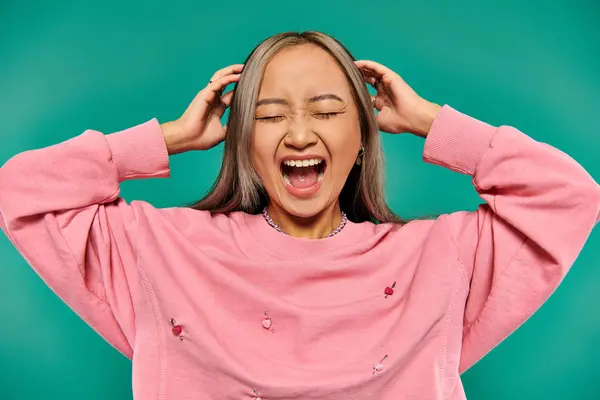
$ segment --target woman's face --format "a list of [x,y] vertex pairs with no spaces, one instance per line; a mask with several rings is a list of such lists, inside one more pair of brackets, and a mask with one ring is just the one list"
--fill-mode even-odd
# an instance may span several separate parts
[[357,108],[352,97],[350,86],[344,73],[333,58],[321,48],[313,45],[300,45],[280,51],[267,65],[259,92],[255,115],[252,155],[254,167],[264,184],[271,201],[290,214],[300,217],[312,217],[336,201],[355,162],[361,145],[361,135]]

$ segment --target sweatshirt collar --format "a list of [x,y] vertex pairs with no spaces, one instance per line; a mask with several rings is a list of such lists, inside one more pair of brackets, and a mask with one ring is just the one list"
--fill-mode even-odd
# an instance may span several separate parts
[[325,253],[347,247],[360,240],[364,232],[364,224],[359,224],[348,221],[342,230],[334,236],[321,239],[310,239],[293,237],[282,233],[276,230],[267,223],[262,214],[245,214],[244,217],[246,226],[257,241],[271,254],[279,258],[308,258],[321,256]]

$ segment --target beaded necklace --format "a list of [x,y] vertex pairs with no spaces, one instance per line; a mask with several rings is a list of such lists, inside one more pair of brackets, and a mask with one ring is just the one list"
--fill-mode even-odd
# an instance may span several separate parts
[[[269,215],[267,211],[267,207],[265,207],[262,212],[263,216],[268,224],[280,233],[285,234],[287,234],[281,230],[281,229],[272,219]],[[342,230],[346,224],[348,220],[346,214],[342,211],[341,216],[342,214],[342,217],[340,225],[327,236],[327,238],[334,236]]]

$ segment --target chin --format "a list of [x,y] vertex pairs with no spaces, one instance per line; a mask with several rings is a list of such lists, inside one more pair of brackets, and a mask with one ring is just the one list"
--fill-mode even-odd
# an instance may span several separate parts
[[300,198],[291,195],[286,191],[285,187],[282,187],[276,202],[279,208],[291,215],[301,218],[309,218],[318,214],[331,205],[331,198],[332,200],[331,190],[321,187],[318,193],[314,194],[313,196]]
[[329,205],[324,201],[314,201],[317,199],[310,199],[312,200],[298,201],[284,201],[281,207],[288,213],[297,217],[304,218],[308,218],[313,217],[323,211]]

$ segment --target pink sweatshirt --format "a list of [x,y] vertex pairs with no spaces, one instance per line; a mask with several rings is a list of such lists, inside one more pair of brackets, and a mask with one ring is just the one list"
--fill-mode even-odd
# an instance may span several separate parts
[[[580,165],[567,155],[508,126],[493,127],[445,106],[439,113],[424,144],[423,160],[473,176],[473,185],[485,203],[472,212],[459,211],[431,220],[417,220],[403,226],[348,223],[338,235],[326,239],[310,240],[286,236],[272,229],[260,215],[217,215],[180,207],[160,209],[140,200],[127,203],[119,197],[119,183],[127,179],[169,176],[169,159],[157,119],[111,135],[89,130],[67,142],[13,156],[0,170],[0,227],[45,282],[107,341],[133,361],[133,389],[136,400],[251,399],[258,394],[263,400],[302,399],[338,400],[465,399],[459,374],[474,364],[530,317],[555,290],[577,257],[600,215],[600,187]],[[395,282],[392,295],[383,292]]]

